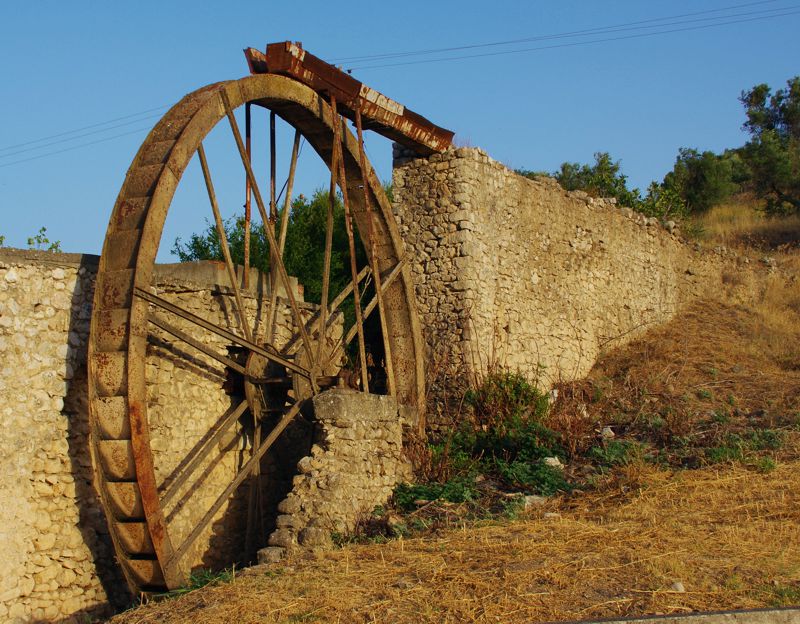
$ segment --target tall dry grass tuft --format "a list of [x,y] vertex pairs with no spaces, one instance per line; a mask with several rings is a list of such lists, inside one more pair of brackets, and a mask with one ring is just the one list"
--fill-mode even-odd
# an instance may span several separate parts
[[785,217],[770,217],[762,211],[762,202],[745,196],[741,196],[730,201],[714,207],[694,220],[694,226],[702,232],[702,235],[710,244],[742,249],[751,248],[766,250],[797,246],[800,242],[800,215]]

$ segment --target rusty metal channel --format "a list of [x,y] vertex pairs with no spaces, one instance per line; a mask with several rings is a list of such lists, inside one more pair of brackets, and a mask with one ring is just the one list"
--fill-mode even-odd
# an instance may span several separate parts
[[244,50],[251,74],[271,73],[287,76],[305,84],[327,98],[335,98],[339,105],[339,112],[349,119],[355,122],[356,110],[360,110],[364,129],[372,130],[405,146],[424,156],[443,151],[450,147],[454,133],[437,125],[420,115],[362,83],[346,73],[303,49],[300,43],[284,42],[267,44],[266,53],[251,47]]

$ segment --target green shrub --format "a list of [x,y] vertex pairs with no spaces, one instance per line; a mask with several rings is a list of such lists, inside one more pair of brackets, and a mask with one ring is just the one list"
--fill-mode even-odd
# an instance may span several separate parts
[[561,470],[540,462],[522,461],[514,461],[510,462],[500,459],[495,459],[495,465],[498,475],[509,485],[522,488],[536,494],[547,496],[560,491],[570,491],[572,487],[565,478]]
[[455,503],[472,502],[478,499],[481,493],[476,485],[475,476],[484,475],[510,488],[547,495],[571,489],[560,470],[545,465],[542,460],[552,456],[564,458],[565,454],[558,435],[544,424],[548,410],[548,397],[520,373],[496,370],[487,375],[479,386],[466,393],[465,402],[473,408],[474,417],[449,433],[446,438],[430,447],[431,468],[428,472],[432,480],[425,483],[400,485],[394,491],[394,502],[397,507],[406,510],[414,509],[416,500],[442,500]]
[[595,461],[601,466],[609,467],[613,466],[628,465],[638,456],[641,449],[640,445],[634,441],[612,439],[606,442],[601,446],[595,446],[590,449],[588,453],[589,458]]
[[737,462],[743,461],[747,452],[754,452],[779,449],[783,445],[784,439],[783,432],[771,429],[754,429],[744,434],[730,433],[725,437],[720,445],[706,449],[706,458],[710,463]]
[[466,476],[455,477],[444,483],[408,484],[399,484],[394,491],[394,501],[397,507],[407,511],[416,509],[415,501],[422,500],[432,501],[437,500],[442,500],[454,503],[461,503],[471,501],[477,497],[474,480]]
[[782,431],[767,429],[756,429],[751,431],[745,439],[745,443],[749,449],[754,451],[765,450],[776,450],[782,447],[784,440],[784,436]]
[[53,252],[61,252],[62,250],[60,245],[60,241],[51,241],[47,236],[47,227],[42,227],[37,234],[27,239],[27,242],[29,249],[41,250]]
[[479,386],[465,393],[465,403],[472,407],[477,424],[484,428],[496,429],[502,431],[505,427],[518,425],[522,421],[542,422],[546,416],[548,408],[548,396],[540,392],[536,386],[525,378],[521,373],[506,371],[491,371],[483,380]]
[[754,467],[760,472],[764,473],[768,473],[773,471],[777,468],[777,464],[775,460],[770,457],[766,456],[760,458],[754,463]]
[[739,445],[720,445],[722,446],[711,447],[705,450],[707,461],[712,464],[721,463],[738,462],[743,460],[744,454],[742,447]]

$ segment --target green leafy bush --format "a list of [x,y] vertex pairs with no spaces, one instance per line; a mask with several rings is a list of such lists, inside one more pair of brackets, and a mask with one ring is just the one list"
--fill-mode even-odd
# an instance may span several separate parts
[[706,449],[706,458],[709,463],[742,462],[748,452],[754,452],[780,449],[784,442],[783,432],[771,429],[754,429],[742,434],[728,433],[719,445]]
[[539,391],[537,387],[518,372],[497,370],[489,372],[477,387],[469,390],[465,396],[465,403],[472,407],[478,427],[485,429],[495,429],[501,432],[508,427],[517,427],[522,421],[542,422],[547,414],[548,404],[548,396]]
[[53,252],[61,252],[62,250],[60,245],[60,241],[51,241],[47,236],[47,227],[41,227],[37,234],[27,239],[27,242],[29,249],[41,250]]
[[549,496],[561,491],[570,491],[572,487],[565,478],[562,471],[558,468],[552,467],[541,462],[534,462],[519,460],[509,462],[502,459],[495,459],[495,466],[498,474],[504,481],[510,485],[528,490],[535,494]]
[[416,500],[442,500],[458,503],[476,500],[481,493],[474,479],[481,474],[508,488],[546,495],[569,490],[570,486],[561,471],[543,463],[545,457],[566,457],[558,435],[544,424],[548,411],[548,397],[520,373],[496,370],[485,376],[481,383],[466,394],[464,402],[472,408],[474,418],[466,422],[430,448],[431,462],[435,467],[431,472],[437,479],[430,482],[413,485],[403,484],[395,490],[395,504],[402,509],[412,509]]
[[601,446],[595,446],[590,449],[588,455],[590,459],[605,467],[627,465],[631,463],[638,457],[641,450],[641,445],[633,441],[612,439],[607,441]]
[[473,500],[478,496],[475,487],[474,478],[471,479],[467,476],[458,476],[444,483],[404,484],[397,486],[394,492],[394,501],[397,507],[407,511],[416,508],[415,501],[422,500],[432,501],[437,500],[442,500],[454,503],[461,503]]

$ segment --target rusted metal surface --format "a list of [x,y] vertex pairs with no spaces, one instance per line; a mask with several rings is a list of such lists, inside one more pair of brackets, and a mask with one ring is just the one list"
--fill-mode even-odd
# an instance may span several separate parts
[[358,284],[358,270],[356,262],[356,251],[353,228],[353,221],[347,188],[347,183],[342,144],[342,130],[344,125],[343,121],[339,116],[335,97],[331,105],[334,126],[333,139],[334,160],[337,164],[339,183],[341,190],[348,244],[352,282],[354,286],[353,293],[356,322],[354,326],[358,335],[359,358],[363,389],[368,392],[369,388],[367,363],[363,319],[361,305],[361,293]]
[[356,109],[356,124],[360,164],[362,173],[362,188],[364,196],[364,203],[367,215],[367,236],[370,253],[370,259],[372,272],[375,282],[375,290],[380,316],[380,323],[383,342],[388,389],[391,396],[395,396],[396,392],[394,373],[392,361],[391,343],[388,333],[385,315],[385,308],[383,302],[383,292],[376,248],[375,249],[374,218],[368,191],[367,176],[368,168],[363,139],[362,116],[359,109]]
[[444,151],[451,145],[454,133],[434,124],[429,120],[373,89],[344,72],[303,49],[300,43],[288,41],[268,44],[265,53],[253,48],[248,48],[244,51],[251,73],[271,73],[288,76],[305,84],[329,99],[335,97],[339,105],[339,112],[354,121],[356,111],[360,109],[363,120],[363,128],[375,131],[423,155]]
[[[249,288],[250,270],[250,243],[251,221],[252,217],[251,210],[251,191],[249,178],[245,175],[245,202],[244,206],[245,210],[244,219],[243,264],[244,268],[243,273],[243,285],[245,289]],[[245,104],[246,148],[248,159],[252,159],[251,134],[251,105],[249,102]],[[206,167],[204,167],[204,176],[205,172]]]

